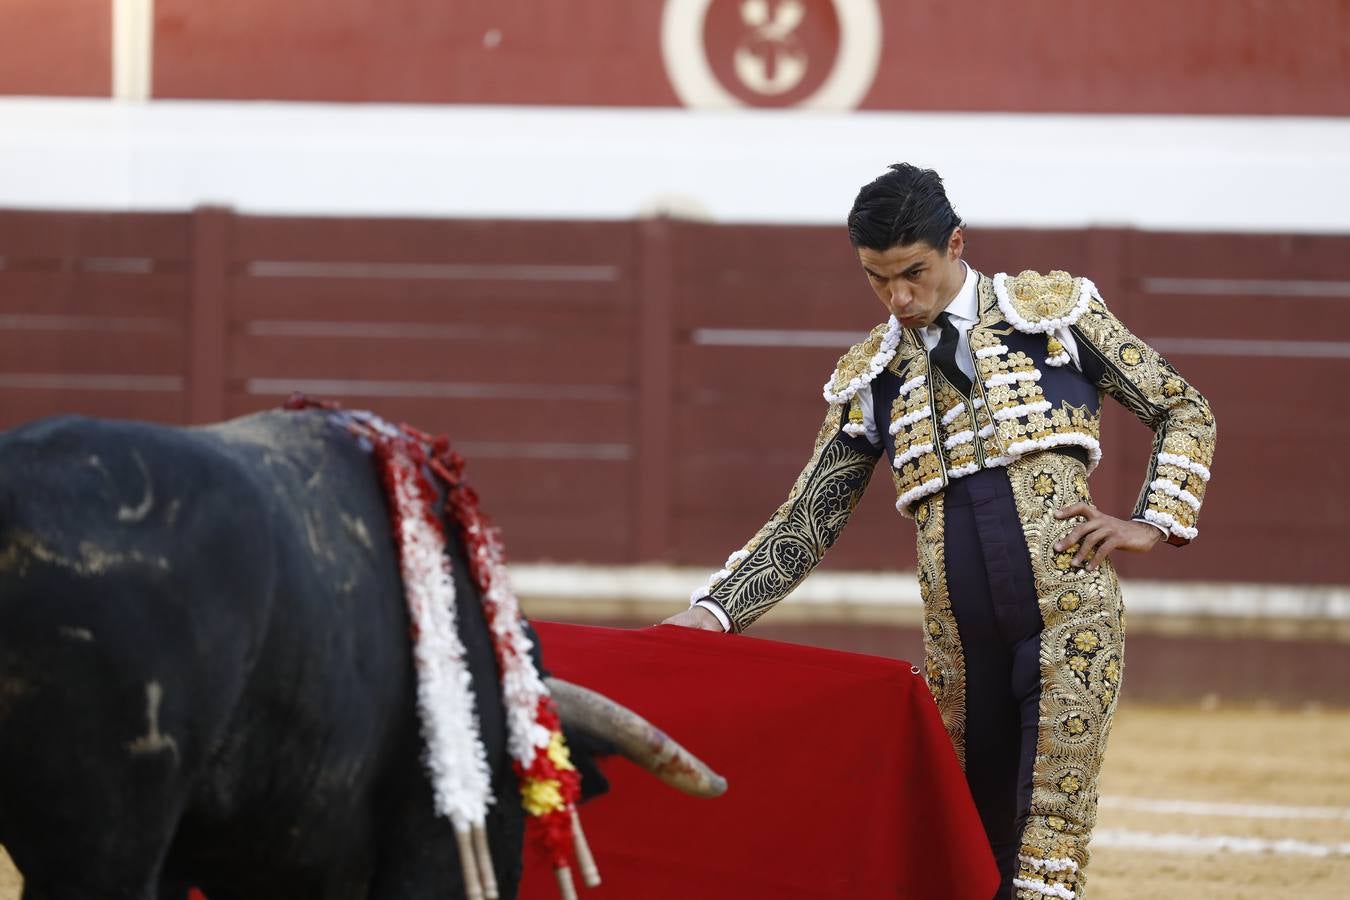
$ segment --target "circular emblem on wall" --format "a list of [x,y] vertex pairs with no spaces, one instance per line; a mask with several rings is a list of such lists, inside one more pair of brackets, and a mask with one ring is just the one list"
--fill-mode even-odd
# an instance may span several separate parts
[[882,39],[880,14],[876,0],[666,0],[662,24],[662,51],[668,77],[684,106],[712,108],[743,107],[841,109],[857,107],[873,83],[879,63]]

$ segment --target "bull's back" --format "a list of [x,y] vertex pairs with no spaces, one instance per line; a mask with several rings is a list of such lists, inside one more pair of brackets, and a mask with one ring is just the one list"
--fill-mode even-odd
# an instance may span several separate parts
[[362,454],[313,414],[277,414],[197,430],[72,417],[46,420],[0,435],[0,838],[23,868],[39,862],[43,840],[77,841],[67,823],[87,821],[92,831],[133,828],[147,841],[167,840],[180,828],[219,840],[234,840],[301,857],[325,852],[290,824],[287,835],[271,833],[289,803],[303,819],[324,796],[351,807],[369,802],[369,779],[389,737],[370,716],[396,716],[406,662],[400,607],[386,596],[398,585],[376,485]]

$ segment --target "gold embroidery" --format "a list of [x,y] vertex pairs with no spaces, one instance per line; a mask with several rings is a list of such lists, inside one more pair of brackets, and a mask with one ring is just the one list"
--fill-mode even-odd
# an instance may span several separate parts
[[1044,275],[1032,270],[1025,270],[1007,282],[1009,297],[1015,310],[1025,319],[1033,322],[1048,319],[1058,319],[1068,314],[1074,307],[1078,299],[1075,281],[1067,272],[1055,270]]
[[787,500],[743,549],[745,555],[730,567],[730,574],[711,588],[710,597],[724,607],[738,631],[744,630],[802,581],[834,543],[862,495],[874,467],[876,456],[863,454],[839,436],[843,407],[833,404],[817,439],[813,455],[791,490]]
[[924,606],[925,624],[924,635],[926,680],[961,765],[965,765],[964,741],[966,714],[965,691],[965,664],[956,621],[949,598],[945,570],[945,521],[943,499],[930,497],[921,501],[915,508],[917,531],[917,572]]
[[831,383],[831,391],[836,394],[844,390],[854,378],[861,376],[868,372],[871,361],[879,350],[885,335],[889,328],[889,323],[882,323],[872,329],[867,338],[851,347],[838,361]]
[[[1097,780],[1120,685],[1123,657],[1123,622],[1118,582],[1108,559],[1096,570],[1071,567],[1072,553],[1054,551],[1054,543],[1069,533],[1077,520],[1057,520],[1053,511],[1075,502],[1090,502],[1082,463],[1059,453],[1038,453],[1019,458],[1007,468],[1030,556],[1042,615],[1040,732],[1034,769],[1030,814],[1021,841],[1019,880],[1064,888],[1082,899],[1090,836],[1096,820]],[[1017,897],[1041,899],[1044,895],[1023,887]],[[1045,863],[1070,859],[1074,866],[1051,868]]]
[[[1192,469],[1159,459],[1160,454],[1178,455],[1206,469],[1211,465],[1217,435],[1213,415],[1205,398],[1179,375],[1158,353],[1130,332],[1100,300],[1093,299],[1073,327],[1086,352],[1095,352],[1107,369],[1100,387],[1132,411],[1142,421],[1155,430],[1154,448],[1147,475],[1132,515],[1139,518],[1151,509],[1156,514],[1171,515],[1181,529],[1193,530],[1198,512],[1185,502],[1152,488],[1153,480],[1165,477],[1203,502],[1206,486],[1205,480]],[[1173,529],[1173,534],[1184,540],[1190,537]]]

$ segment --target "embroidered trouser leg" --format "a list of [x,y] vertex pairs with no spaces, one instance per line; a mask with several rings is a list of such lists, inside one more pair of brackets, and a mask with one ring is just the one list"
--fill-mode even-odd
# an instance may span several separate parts
[[1095,816],[1096,780],[1120,675],[1119,592],[1109,566],[1095,572],[1067,567],[1072,555],[1056,554],[1052,546],[1072,525],[1053,519],[1052,510],[1087,497],[1083,465],[1068,457],[1046,453],[1015,464],[1009,471],[995,470],[961,479],[915,510],[919,531],[919,578],[924,596],[927,678],[963,766],[1005,880],[998,897],[1022,897],[1080,897],[1088,841]]
[[1022,832],[1018,874],[1014,882],[1019,900],[1037,900],[1049,896],[1072,900],[1083,900],[1091,833],[1096,821],[1098,778],[1121,681],[1123,662],[1124,611],[1117,579],[1109,560],[1094,570],[1070,566],[1075,548],[1057,552],[1053,545],[1067,534],[1078,520],[1059,521],[1053,511],[1076,502],[1090,502],[1084,465],[1061,454],[1041,453],[1012,463],[1008,474],[1024,532],[1044,627],[1040,643],[1039,731],[1034,762],[1029,814]]
[[1029,808],[1032,770],[1038,729],[1040,618],[1033,576],[1006,472],[1000,469],[976,473],[951,484],[943,498],[946,581],[965,663],[966,727],[964,738],[966,776],[1003,878],[997,897],[1011,897],[1022,827]]

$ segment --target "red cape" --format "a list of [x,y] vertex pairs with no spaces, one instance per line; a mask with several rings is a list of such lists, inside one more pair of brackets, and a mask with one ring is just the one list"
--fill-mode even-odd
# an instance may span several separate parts
[[[592,891],[577,885],[582,899],[713,900],[917,897],[988,900],[999,882],[993,859],[959,765],[922,677],[907,662],[673,627],[626,630],[536,622],[547,668],[558,676],[599,691],[645,715],[728,778],[728,794],[713,800],[684,797],[618,757],[603,762],[613,791],[582,808],[582,821],[605,883]],[[523,899],[557,900],[557,886],[542,855],[527,845]]]

